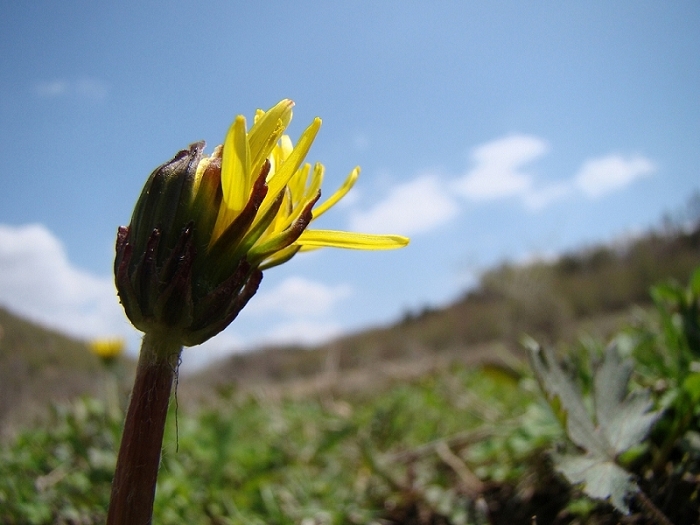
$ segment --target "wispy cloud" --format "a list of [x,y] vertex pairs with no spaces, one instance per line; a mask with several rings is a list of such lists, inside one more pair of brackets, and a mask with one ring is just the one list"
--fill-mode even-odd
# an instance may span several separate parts
[[535,212],[562,200],[576,195],[590,199],[596,199],[624,189],[638,180],[651,175],[656,168],[653,162],[641,155],[629,156],[614,154],[586,160],[576,174],[552,183],[540,183],[530,167],[549,153],[550,147],[548,140],[532,135],[515,134],[493,140],[474,147],[470,153],[471,166],[464,174],[451,177],[427,174],[420,175],[408,182],[395,186],[383,200],[366,210],[358,210],[356,205],[350,215],[350,229],[375,233],[397,231],[409,236],[429,232],[449,221],[459,213],[463,202],[455,197],[460,197],[474,204],[505,199],[518,199],[528,211]]
[[584,162],[577,174],[570,178],[547,184],[538,184],[534,175],[524,168],[546,155],[550,150],[548,142],[541,138],[528,135],[514,135],[486,143],[475,148],[471,155],[474,165],[466,174],[455,181],[454,186],[457,191],[470,200],[475,201],[495,200],[510,197],[520,198],[528,210],[536,211],[577,193],[593,200],[616,191],[622,190],[640,178],[651,175],[656,168],[650,160],[640,155],[628,157],[616,154],[590,159]]
[[94,78],[84,77],[75,80],[67,79],[56,79],[37,82],[34,86],[34,91],[37,96],[47,99],[72,96],[84,99],[88,99],[98,101],[105,99],[109,91],[109,87],[105,82]]
[[255,341],[247,341],[235,332],[235,323],[222,333],[191,350],[187,349],[183,354],[183,370],[189,373],[205,366],[214,361],[251,348],[265,344],[318,344],[337,336],[342,332],[341,326],[332,319],[332,312],[336,304],[351,295],[352,291],[348,285],[329,286],[323,283],[299,277],[289,277],[273,288],[261,290],[250,300],[244,312],[248,319],[265,318],[266,326],[264,333],[258,335]]
[[[587,159],[569,176],[552,183],[538,181],[533,166],[548,153],[550,146],[545,139],[529,135],[510,135],[476,146],[470,154],[471,164],[465,173],[453,175],[424,173],[391,189],[385,199],[360,212],[358,201],[347,200],[352,231],[397,232],[407,235],[426,234],[455,218],[466,204],[477,205],[484,202],[517,198],[528,211],[536,211],[568,198],[597,199],[622,190],[656,171],[655,163],[641,155],[612,154]],[[111,277],[98,277],[71,265],[60,241],[42,225],[10,226],[0,224],[0,303],[29,318],[82,338],[110,335],[122,335],[135,342],[136,333],[127,320],[118,302]],[[292,342],[317,343],[338,335],[341,329],[333,319],[333,309],[354,292],[347,284],[331,285],[299,277],[291,277],[271,289],[263,288],[246,307],[246,315],[275,319],[263,338],[268,342]],[[197,350],[196,362],[203,363],[214,357],[226,355],[251,345],[233,333],[224,333]],[[83,96],[99,96],[99,83],[95,85],[57,80],[37,86],[37,93],[47,97],[83,92]]]
[[343,330],[339,324],[333,321],[327,321],[300,319],[280,323],[273,326],[264,336],[264,342],[270,344],[289,344],[291,343],[311,345],[324,343],[342,334]]
[[242,351],[246,348],[245,342],[237,335],[233,333],[229,330],[225,330],[206,342],[193,348],[185,348],[182,354],[181,372],[190,373],[202,368],[214,361],[222,359]]
[[[326,320],[298,319],[292,319],[272,324],[256,341],[254,346],[258,348],[264,345],[282,345],[295,344],[312,345],[321,344],[341,335],[343,331],[342,326],[334,321]],[[228,329],[195,348],[187,348],[183,351],[181,371],[185,373],[191,373],[203,368],[213,362],[244,351],[248,351],[253,347]]]
[[290,277],[273,289],[259,292],[250,302],[246,308],[247,313],[257,315],[281,314],[293,317],[321,316],[330,313],[334,306],[341,300],[350,296],[353,290],[347,285],[329,286],[325,284],[299,277]]
[[455,180],[454,187],[458,192],[471,201],[495,200],[510,197],[520,198],[528,210],[536,211],[577,193],[592,199],[623,189],[642,177],[650,175],[655,169],[654,163],[642,156],[625,157],[621,155],[612,155],[586,160],[576,175],[571,178],[548,184],[537,184],[536,177],[525,168],[545,156],[550,148],[547,141],[539,137],[528,135],[513,135],[483,144],[473,149],[471,156],[474,166],[464,175]]
[[527,135],[513,135],[484,144],[475,148],[472,152],[471,156],[474,166],[463,176],[454,181],[454,188],[464,196],[471,200],[480,201],[498,199],[515,195],[524,195],[531,191],[533,183],[532,175],[524,171],[525,166],[544,155],[549,149],[548,143],[540,138]]
[[429,231],[453,218],[459,211],[459,206],[447,191],[446,184],[434,175],[423,175],[409,182],[395,186],[386,199],[368,210],[352,212],[350,221],[352,230],[374,233],[400,232],[405,235],[412,235]]
[[627,158],[620,155],[611,155],[601,158],[592,159],[584,163],[574,179],[574,186],[589,197],[594,199],[625,188],[640,178],[648,176],[656,169],[654,164],[649,160],[639,155]]
[[71,265],[59,240],[41,224],[17,226],[0,225],[0,303],[29,318],[81,338],[114,335],[129,335],[134,334],[118,302],[112,278],[100,278]]
[[[111,276],[102,278],[75,267],[69,260],[62,244],[45,226],[39,224],[12,226],[0,224],[0,304],[27,318],[76,337],[84,339],[116,335],[126,337],[133,351],[137,350],[139,333],[130,325],[119,303]],[[342,284],[332,286],[300,277],[290,277],[275,287],[258,293],[246,307],[246,315],[272,319],[269,330],[254,344],[296,342],[312,344],[326,340],[340,333],[342,328],[332,319],[333,308],[353,293],[350,286]],[[184,369],[189,372],[214,360],[248,348],[252,344],[233,331],[227,330],[202,345],[184,353]]]

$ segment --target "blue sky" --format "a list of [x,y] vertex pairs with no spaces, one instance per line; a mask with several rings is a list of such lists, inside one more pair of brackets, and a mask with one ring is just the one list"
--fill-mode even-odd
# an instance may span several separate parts
[[296,104],[290,135],[295,139],[316,115],[325,121],[308,159],[325,163],[327,196],[356,164],[362,167],[361,179],[347,199],[318,221],[321,227],[407,234],[413,239],[408,249],[382,254],[327,250],[298,256],[288,264],[267,272],[259,293],[229,329],[202,348],[185,351],[184,363],[193,367],[211,357],[273,341],[318,342],[338,334],[399,319],[406,311],[448,303],[474,283],[481,271],[503,260],[522,261],[640,232],[659,222],[662,213],[680,208],[700,183],[700,5],[696,2],[597,1],[565,2],[265,2],[35,2],[3,2],[0,32],[0,304],[77,336],[125,335],[134,354],[139,343],[115,301],[111,271],[116,226],[127,224],[135,201],[149,172],[193,141],[206,139],[209,151],[220,142],[233,118],[291,97]]

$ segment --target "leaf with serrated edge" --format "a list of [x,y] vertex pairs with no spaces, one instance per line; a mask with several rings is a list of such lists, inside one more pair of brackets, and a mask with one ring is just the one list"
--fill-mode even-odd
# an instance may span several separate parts
[[596,372],[594,381],[595,387],[594,396],[598,429],[605,435],[610,448],[610,453],[613,459],[619,454],[642,442],[660,414],[656,412],[649,412],[652,405],[647,391],[640,391],[627,395],[628,384],[632,371],[632,363],[621,359],[615,346],[611,345],[606,351],[603,363]]
[[630,474],[617,465],[609,461],[602,461],[598,457],[582,456],[562,456],[556,459],[557,469],[567,478],[569,482],[575,485],[581,484],[584,491],[590,496],[596,499],[605,500],[609,498],[612,505],[621,512],[625,514],[629,514],[629,508],[625,501],[625,496],[637,492],[638,487],[631,478]]
[[542,388],[550,399],[558,398],[562,408],[566,413],[566,430],[569,437],[574,443],[585,450],[594,451],[603,456],[607,455],[607,443],[596,431],[590,416],[584,405],[580,392],[576,386],[559,366],[551,349],[541,347],[535,343],[534,345],[530,344],[530,361]]
[[567,433],[572,442],[585,450],[586,454],[560,456],[555,459],[557,469],[573,484],[582,484],[585,492],[593,498],[608,499],[620,511],[627,514],[629,510],[625,502],[625,497],[639,490],[629,474],[616,463],[617,456],[643,440],[659,416],[660,412],[649,412],[651,405],[648,392],[644,390],[627,395],[629,380],[632,372],[631,363],[622,361],[614,344],[607,349],[602,365],[594,372],[594,399],[596,412],[597,426],[593,422],[574,383],[559,366],[552,351],[548,349],[543,350],[533,341],[528,341],[530,360],[534,371],[543,389],[550,398],[557,396],[567,414]]

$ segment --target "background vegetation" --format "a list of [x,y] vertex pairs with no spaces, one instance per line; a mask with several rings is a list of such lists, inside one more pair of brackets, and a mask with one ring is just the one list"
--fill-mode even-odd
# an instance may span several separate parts
[[[700,220],[669,222],[664,229],[614,246],[597,246],[566,255],[557,260],[520,265],[505,264],[484,274],[479,286],[445,309],[408,313],[397,324],[352,335],[318,348],[269,348],[233,358],[195,376],[181,378],[169,419],[155,509],[154,523],[229,524],[423,523],[428,524],[509,523],[582,523],[696,523],[700,517],[700,271]],[[127,360],[108,370],[81,344],[0,311],[0,522],[11,524],[88,524],[104,522],[132,365]],[[589,420],[594,435],[611,436],[597,400],[605,366],[619,366],[613,390],[618,391],[620,414],[637,402],[634,418],[647,425],[613,455],[596,455],[594,439],[567,425],[573,415]],[[565,459],[584,457],[629,480],[618,501],[592,493],[586,475],[573,483]],[[558,349],[547,373],[534,375],[521,342],[523,334],[531,335],[529,346]],[[559,384],[550,374],[562,370]],[[561,394],[570,383],[572,395]]]

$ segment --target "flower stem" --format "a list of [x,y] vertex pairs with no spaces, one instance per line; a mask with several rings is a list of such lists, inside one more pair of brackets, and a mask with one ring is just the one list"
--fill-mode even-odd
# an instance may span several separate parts
[[153,506],[165,424],[172,385],[182,348],[181,344],[162,334],[146,334],[143,339],[134,385],[126,418],[112,486],[107,525],[151,524]]

